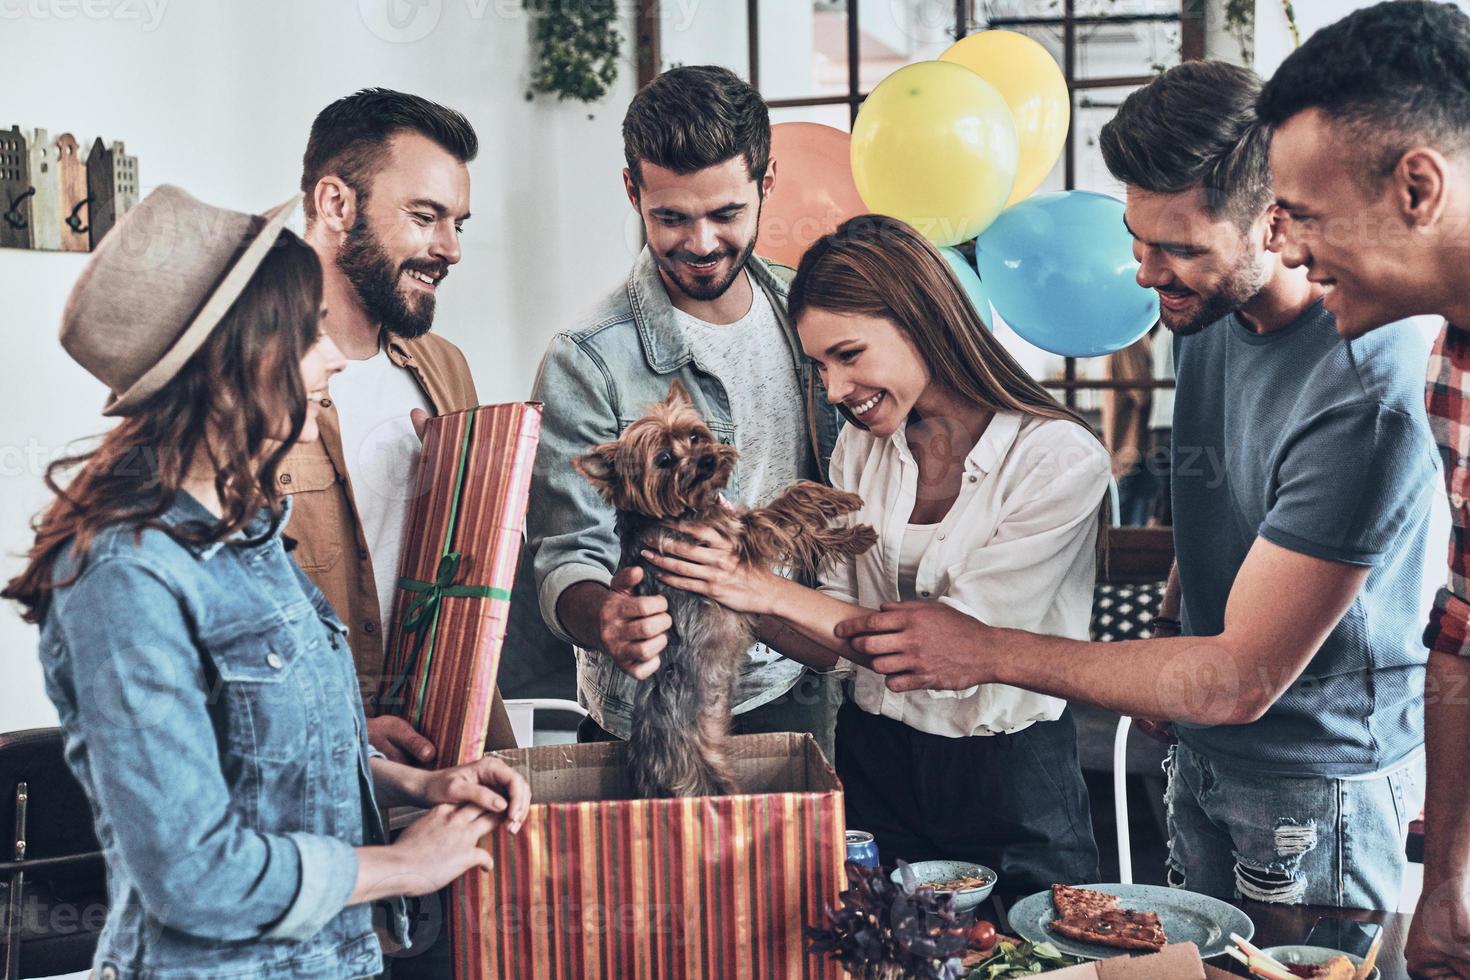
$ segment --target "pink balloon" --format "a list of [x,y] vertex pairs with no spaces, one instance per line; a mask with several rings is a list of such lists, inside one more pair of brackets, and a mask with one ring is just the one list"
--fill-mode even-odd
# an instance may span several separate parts
[[790,122],[773,125],[771,157],[777,162],[775,182],[763,209],[755,252],[763,258],[795,268],[808,247],[817,239],[833,231],[848,218],[868,212],[855,186],[850,170],[849,133],[824,125],[805,122]]

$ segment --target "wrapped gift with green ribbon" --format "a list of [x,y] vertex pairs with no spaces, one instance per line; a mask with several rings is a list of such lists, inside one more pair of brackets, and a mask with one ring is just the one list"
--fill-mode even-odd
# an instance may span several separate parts
[[421,460],[405,532],[384,682],[377,698],[379,710],[402,716],[437,746],[436,768],[477,760],[483,752],[522,539],[533,462],[539,435],[541,407],[533,402],[478,407],[429,420],[424,436]]

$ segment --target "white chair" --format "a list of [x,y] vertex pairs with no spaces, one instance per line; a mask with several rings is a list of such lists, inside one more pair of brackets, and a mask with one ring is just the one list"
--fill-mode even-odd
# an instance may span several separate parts
[[1120,883],[1131,884],[1133,880],[1131,861],[1131,843],[1127,794],[1127,778],[1126,759],[1127,741],[1132,719],[1124,714],[1119,720],[1114,739],[1113,754],[1113,784],[1115,808],[1115,816]]
[[[1133,880],[1131,862],[1131,841],[1128,814],[1126,760],[1127,740],[1131,725],[1131,718],[1125,715],[1120,718],[1114,737],[1113,756],[1113,777],[1116,829],[1120,883],[1131,884]],[[1111,508],[1111,526],[1120,527],[1120,493],[1116,479],[1110,479],[1108,489]]]
[[526,699],[508,699],[504,702],[511,722],[517,745],[523,748],[534,746],[534,723],[535,713],[539,710],[554,710],[570,712],[580,717],[587,717],[588,711],[577,702],[565,699],[547,698],[530,698]]
[[[1127,786],[1127,741],[1133,719],[1125,715],[1120,718],[1114,732],[1112,764],[1116,831],[1120,882],[1132,884],[1131,843]],[[1129,638],[1139,635],[1139,628],[1156,606],[1157,599],[1150,596],[1145,604],[1131,603],[1126,607],[1118,606],[1108,609],[1101,603],[1095,604],[1092,637],[1099,640]],[[1111,507],[1111,524],[1113,528],[1120,528],[1120,497],[1116,480],[1110,480],[1108,490]],[[1115,586],[1100,583],[1099,597]]]

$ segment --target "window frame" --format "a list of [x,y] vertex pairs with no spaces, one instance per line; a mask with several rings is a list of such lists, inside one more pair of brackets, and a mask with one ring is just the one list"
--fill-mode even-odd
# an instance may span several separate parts
[[[1063,74],[1072,100],[1079,91],[1115,87],[1136,87],[1152,81],[1153,75],[1121,76],[1079,79],[1076,74],[1079,27],[1113,23],[1176,22],[1181,26],[1180,60],[1198,60],[1204,57],[1205,25],[1204,0],[1180,0],[1178,13],[1077,15],[1076,0],[1062,0],[1062,11],[1058,16],[988,18],[985,27],[1002,29],[1030,26],[1060,26],[1063,30]],[[847,105],[853,122],[867,93],[860,90],[860,0],[846,0],[847,24],[848,87],[845,94],[773,99],[766,104],[773,109]],[[659,0],[638,0],[637,52],[638,82],[640,89],[661,71]],[[1040,381],[1043,386],[1060,392],[1066,405],[1075,408],[1077,390],[1138,390],[1173,389],[1173,380],[1156,378],[1149,382],[1122,382],[1077,377],[1076,358],[1065,357],[1062,378]],[[759,0],[747,0],[748,82],[760,90]],[[976,16],[977,0],[954,0],[951,34],[958,41],[980,25]],[[1074,189],[1076,173],[1076,128],[1069,126],[1063,152],[1064,189]]]

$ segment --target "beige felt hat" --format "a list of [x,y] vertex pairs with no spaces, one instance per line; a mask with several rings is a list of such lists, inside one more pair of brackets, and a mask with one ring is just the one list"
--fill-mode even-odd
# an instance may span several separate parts
[[300,193],[261,216],[206,205],[178,187],[163,184],[135,207],[101,240],[71,291],[62,320],[60,339],[65,351],[113,392],[103,414],[117,416],[133,414],[146,400],[166,386],[208,338],[250,281],[302,197]]

